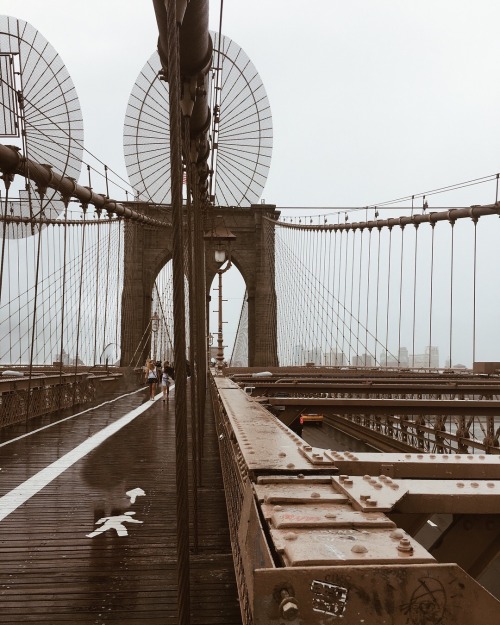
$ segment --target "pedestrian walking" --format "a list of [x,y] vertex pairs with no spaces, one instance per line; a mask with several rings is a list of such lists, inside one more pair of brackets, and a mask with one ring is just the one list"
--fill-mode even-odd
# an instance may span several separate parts
[[163,402],[168,401],[169,399],[170,387],[171,379],[168,374],[166,368],[164,367],[161,380],[161,384],[163,395]]
[[165,369],[170,379],[175,380],[175,375],[174,368],[170,363],[169,361],[165,361],[164,366],[164,371]]
[[156,367],[156,363],[151,360],[147,366],[145,378],[145,382],[149,385],[150,391],[150,400],[154,400],[155,393],[156,389],[156,385],[158,382]]

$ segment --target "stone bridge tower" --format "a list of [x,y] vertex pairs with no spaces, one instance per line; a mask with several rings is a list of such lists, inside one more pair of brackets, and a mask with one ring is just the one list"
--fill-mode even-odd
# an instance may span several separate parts
[[[279,214],[274,205],[258,204],[247,208],[233,207],[213,208],[214,221],[220,214],[226,227],[230,229],[236,237],[231,246],[231,260],[240,272],[246,284],[248,300],[248,350],[250,366],[274,366],[278,365],[277,350],[277,314],[274,278],[274,226],[269,220],[276,220]],[[126,222],[125,227],[124,258],[124,283],[122,301],[121,343],[122,347],[121,366],[133,366],[137,363],[142,364],[149,351],[149,343],[144,344],[144,336],[151,317],[151,296],[155,279],[162,268],[172,257],[172,233],[170,228],[157,228]],[[213,246],[207,241],[206,250],[206,273],[205,277],[207,309],[209,300],[209,290],[218,268],[213,257]],[[169,209],[142,205],[145,213],[157,219],[168,220]],[[141,206],[134,202],[134,207],[137,211]]]

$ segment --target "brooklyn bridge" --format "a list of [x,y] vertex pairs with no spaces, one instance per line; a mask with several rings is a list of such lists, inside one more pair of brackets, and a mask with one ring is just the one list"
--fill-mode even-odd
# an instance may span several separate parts
[[[84,120],[75,84],[61,57],[37,26],[17,16],[0,16],[0,167],[2,183],[0,210],[0,623],[216,625],[329,625],[341,621],[347,625],[496,625],[500,619],[500,346],[497,314],[500,219],[499,173],[487,173],[374,204],[316,208],[280,206],[263,198],[273,150],[273,118],[265,85],[248,54],[224,32],[223,1],[213,30],[207,0],[155,0],[146,7],[156,28],[151,50],[131,89],[122,125],[126,178],[84,145]],[[325,122],[324,111],[289,99],[309,124]]]

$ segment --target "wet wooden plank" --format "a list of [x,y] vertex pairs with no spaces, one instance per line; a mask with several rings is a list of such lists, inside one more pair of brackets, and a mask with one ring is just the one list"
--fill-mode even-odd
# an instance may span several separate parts
[[[177,621],[176,595],[175,498],[175,457],[174,405],[172,399],[169,404],[154,402],[143,414],[72,466],[37,494],[0,522],[0,623],[15,625],[24,623],[104,625],[108,623],[174,625]],[[208,403],[205,433],[204,482],[198,494],[199,512],[199,552],[191,555],[191,608],[193,625],[240,625],[241,621],[231,554],[217,444]],[[132,398],[59,425],[17,442],[0,448],[0,495],[4,494],[70,450],[73,446],[141,403],[143,396]],[[120,537],[113,528],[90,538],[86,535],[100,528],[96,521],[104,517],[123,515],[127,512],[135,512],[128,516],[142,523],[123,522],[129,535]],[[132,504],[127,492],[140,487],[145,493]],[[191,545],[193,531],[191,518]]]

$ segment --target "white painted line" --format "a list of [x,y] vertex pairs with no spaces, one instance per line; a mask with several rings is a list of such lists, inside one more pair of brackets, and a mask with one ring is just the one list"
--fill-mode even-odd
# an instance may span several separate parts
[[151,402],[146,402],[92,436],[72,450],[33,476],[5,495],[0,498],[0,521],[1,521],[55,479],[66,470],[102,443],[151,407]]

